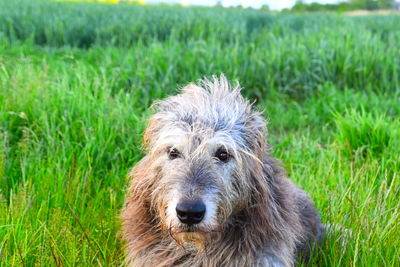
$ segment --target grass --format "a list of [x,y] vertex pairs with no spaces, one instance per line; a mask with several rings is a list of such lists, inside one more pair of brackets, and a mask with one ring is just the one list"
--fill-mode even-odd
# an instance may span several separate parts
[[204,76],[223,72],[230,78],[241,82],[245,96],[257,99],[257,105],[269,118],[269,141],[273,146],[272,154],[283,161],[292,179],[306,190],[316,203],[324,221],[345,227],[351,231],[346,247],[342,247],[342,234],[338,232],[328,238],[312,259],[312,264],[319,266],[399,266],[400,206],[400,89],[399,71],[400,61],[398,16],[353,18],[336,15],[272,15],[250,10],[143,6],[105,5],[82,3],[56,3],[37,1],[10,1],[0,0],[0,266],[63,266],[120,265],[123,258],[123,247],[117,236],[119,226],[118,213],[121,208],[126,187],[126,173],[141,157],[141,135],[151,111],[147,109],[152,101],[175,92],[178,87]]
[[361,153],[362,155],[371,154],[371,156],[382,153],[387,147],[391,141],[390,125],[382,115],[375,117],[370,113],[366,115],[364,110],[360,113],[352,110],[344,115],[338,114],[336,116],[336,123],[338,130],[338,134],[335,139],[343,146],[341,149],[351,155]]

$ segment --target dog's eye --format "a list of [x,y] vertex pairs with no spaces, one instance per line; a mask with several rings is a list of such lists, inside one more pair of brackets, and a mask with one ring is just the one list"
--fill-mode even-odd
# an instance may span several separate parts
[[170,160],[178,158],[180,153],[179,152],[176,148],[171,148],[168,153],[169,155],[169,159],[172,159]]
[[225,149],[218,149],[216,153],[215,152],[215,157],[221,161],[221,162],[225,162],[230,161],[228,160],[232,157],[231,156]]

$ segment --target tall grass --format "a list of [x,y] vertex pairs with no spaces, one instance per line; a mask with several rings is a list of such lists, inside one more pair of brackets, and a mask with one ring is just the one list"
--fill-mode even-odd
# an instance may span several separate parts
[[[175,92],[178,87],[204,76],[223,72],[230,78],[241,82],[244,94],[257,100],[257,105],[269,118],[269,141],[273,146],[272,153],[283,161],[292,179],[306,190],[316,203],[324,221],[349,229],[349,237],[337,231],[316,251],[311,264],[321,266],[399,266],[400,148],[400,115],[399,70],[400,62],[398,16],[353,18],[334,15],[273,15],[251,10],[111,5],[0,0],[0,266],[63,266],[120,265],[123,258],[123,247],[117,235],[119,227],[118,213],[122,205],[126,185],[125,174],[141,157],[141,135],[151,111],[147,109],[152,101]],[[343,238],[347,238],[347,245],[343,247]]]
[[367,114],[363,110],[360,114],[352,109],[350,112],[346,112],[344,116],[340,114],[336,114],[336,123],[338,130],[336,138],[343,147],[343,151],[347,152],[347,154],[354,155],[354,153],[359,153],[363,155],[371,154],[372,156],[382,153],[388,146],[391,140],[390,125],[382,115],[374,117],[371,113]]
[[[298,96],[313,92],[318,85],[325,81],[330,81],[341,87],[357,88],[363,90],[368,88],[380,91],[395,91],[399,84],[400,60],[398,56],[399,30],[397,26],[400,21],[398,16],[354,18],[326,14],[314,15],[291,15],[283,14],[273,15],[261,12],[238,9],[224,9],[140,6],[124,5],[97,5],[85,3],[63,3],[25,0],[7,1],[2,0],[0,4],[0,36],[14,44],[23,39],[35,44],[48,47],[73,47],[86,48],[100,46],[115,46],[132,49],[140,61],[156,53],[163,64],[158,67],[164,76],[165,71],[173,71],[175,77],[182,77],[179,82],[189,80],[200,75],[211,74],[222,71],[241,80],[245,80],[248,86],[262,92],[275,87]],[[149,49],[149,54],[142,54],[143,49]],[[196,63],[198,67],[191,67]]]

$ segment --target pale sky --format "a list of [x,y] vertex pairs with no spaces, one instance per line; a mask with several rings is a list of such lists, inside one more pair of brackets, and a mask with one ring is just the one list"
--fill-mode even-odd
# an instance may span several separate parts
[[[262,6],[263,4],[267,4],[271,9],[275,10],[279,10],[285,8],[290,8],[295,4],[296,0],[220,0],[221,3],[225,6],[234,6],[241,5],[245,7],[250,7],[258,8]],[[166,3],[177,4],[175,3],[181,4],[200,5],[211,6],[215,5],[218,1],[218,0],[147,0],[146,3]],[[304,0],[305,3],[317,2],[320,3],[336,3],[341,1],[339,0]]]

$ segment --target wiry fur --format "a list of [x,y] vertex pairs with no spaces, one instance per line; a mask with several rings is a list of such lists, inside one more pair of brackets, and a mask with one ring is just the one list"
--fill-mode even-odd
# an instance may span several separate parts
[[[260,113],[253,110],[251,104],[241,96],[239,86],[231,88],[225,76],[211,80],[202,80],[200,85],[190,84],[183,88],[181,94],[169,97],[155,104],[156,112],[151,118],[144,136],[144,143],[147,154],[134,168],[129,175],[131,183],[122,216],[122,233],[127,246],[127,263],[134,266],[294,266],[299,252],[307,259],[311,244],[320,238],[321,230],[320,218],[312,202],[305,193],[289,180],[278,161],[269,156],[266,139],[266,128],[265,121]],[[182,197],[203,199],[207,206],[206,216],[203,222],[190,231],[181,224],[174,214],[177,201]],[[213,156],[214,151],[221,146],[225,147],[233,157],[228,163],[221,163]],[[179,159],[169,160],[167,150],[173,146],[181,151],[182,155]]]

